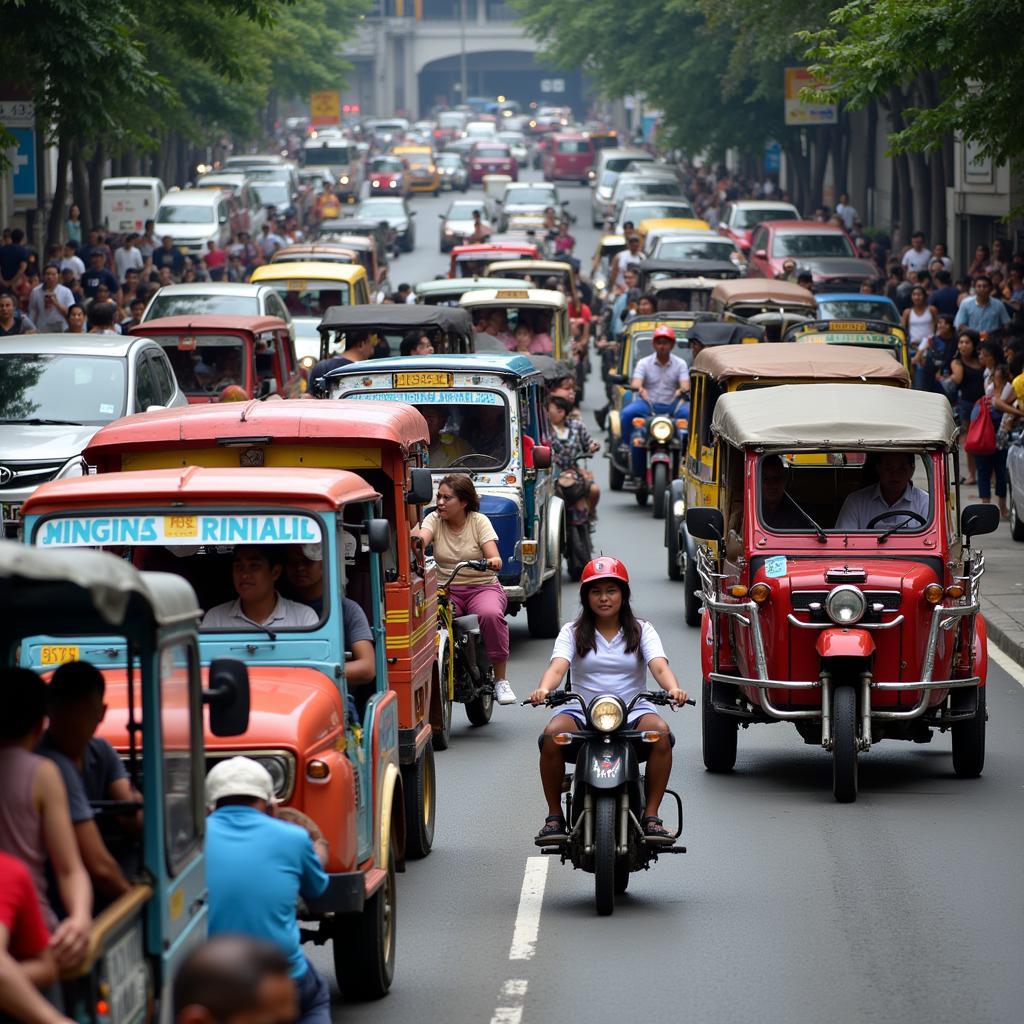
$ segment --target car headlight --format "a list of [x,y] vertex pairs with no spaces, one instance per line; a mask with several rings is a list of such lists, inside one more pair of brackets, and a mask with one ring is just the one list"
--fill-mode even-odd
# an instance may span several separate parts
[[443,233],[447,236],[451,236],[455,234],[454,230],[450,228],[445,228]]
[[393,180],[389,182],[389,188],[397,188],[397,184],[399,184],[395,181]]
[[625,708],[621,700],[611,695],[605,695],[595,699],[590,706],[589,713],[592,724],[598,730],[604,732],[613,732],[621,726],[625,716]]
[[253,759],[266,768],[270,775],[273,783],[275,797],[279,800],[287,799],[291,795],[294,779],[294,758],[288,754],[282,753],[268,756],[254,755]]
[[857,588],[851,585],[842,585],[834,589],[829,595],[826,601],[826,611],[834,623],[841,625],[853,625],[861,619],[866,609],[866,600],[862,592]]
[[659,417],[653,419],[650,424],[649,429],[651,435],[654,440],[661,442],[666,442],[672,437],[673,431],[673,426],[671,420]]
[[339,182],[343,185],[348,185],[350,180],[348,175],[342,175]]

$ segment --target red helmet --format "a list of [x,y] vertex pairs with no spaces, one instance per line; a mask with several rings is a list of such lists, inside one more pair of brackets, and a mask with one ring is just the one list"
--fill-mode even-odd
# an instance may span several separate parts
[[604,579],[615,579],[629,587],[629,578],[627,569],[621,561],[613,557],[607,556],[600,556],[591,560],[584,569],[580,581],[582,586]]
[[653,333],[652,340],[655,341],[662,339],[670,340],[674,343],[678,340],[674,329],[664,324],[657,327]]

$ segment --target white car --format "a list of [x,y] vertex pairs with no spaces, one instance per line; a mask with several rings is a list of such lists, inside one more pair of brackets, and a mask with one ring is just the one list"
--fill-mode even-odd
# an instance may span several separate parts
[[497,135],[497,140],[506,144],[514,157],[520,170],[524,169],[529,165],[530,155],[526,139],[522,132],[502,130]]
[[474,230],[473,211],[480,211],[483,224],[493,230],[493,226],[488,219],[486,206],[475,200],[457,200],[452,202],[447,211],[441,216],[440,252],[449,252],[453,247],[465,243]]
[[732,240],[710,231],[687,231],[677,233],[659,234],[652,249],[647,255],[653,260],[688,261],[729,261],[742,270],[746,268],[746,261],[742,253]]
[[201,256],[208,248],[208,241],[215,240],[219,248],[226,248],[231,242],[230,208],[227,196],[219,189],[192,189],[169,192],[161,202],[155,216],[155,233],[157,238],[172,237],[176,246],[183,252],[192,256]]
[[288,324],[291,337],[295,342],[295,331],[291,314],[276,290],[268,285],[224,282],[197,282],[169,285],[158,289],[151,298],[141,318],[140,323],[169,316],[215,314],[247,316],[268,316],[280,318]]
[[509,230],[509,223],[512,218],[527,215],[542,215],[547,207],[553,207],[558,215],[569,201],[563,203],[555,186],[549,182],[540,181],[536,182],[513,182],[508,184],[500,204],[500,216],[499,231]]

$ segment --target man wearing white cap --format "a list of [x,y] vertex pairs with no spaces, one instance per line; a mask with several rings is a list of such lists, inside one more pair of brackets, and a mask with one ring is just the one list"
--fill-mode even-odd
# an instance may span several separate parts
[[207,806],[213,809],[207,821],[206,872],[209,895],[209,934],[240,934],[271,941],[287,956],[299,996],[300,1009],[299,1024],[330,1024],[330,1001],[327,983],[302,952],[295,910],[298,896],[311,900],[322,894],[329,884],[323,866],[327,858],[327,842],[319,835],[314,842],[308,829],[273,817],[274,789],[270,773],[254,759],[237,756],[217,763],[206,776]]

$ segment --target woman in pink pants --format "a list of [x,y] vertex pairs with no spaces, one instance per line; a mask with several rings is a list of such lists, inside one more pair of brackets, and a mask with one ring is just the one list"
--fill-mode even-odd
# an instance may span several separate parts
[[413,535],[421,537],[425,545],[433,544],[434,557],[439,569],[448,575],[460,561],[487,559],[487,571],[463,569],[449,592],[455,614],[477,614],[485,647],[495,671],[495,700],[500,704],[512,704],[517,699],[507,678],[509,650],[509,633],[506,619],[507,599],[494,573],[503,566],[497,544],[497,535],[488,518],[479,511],[479,498],[470,476],[462,474],[451,474],[442,478],[438,485],[436,510],[428,515],[421,526],[413,531]]

